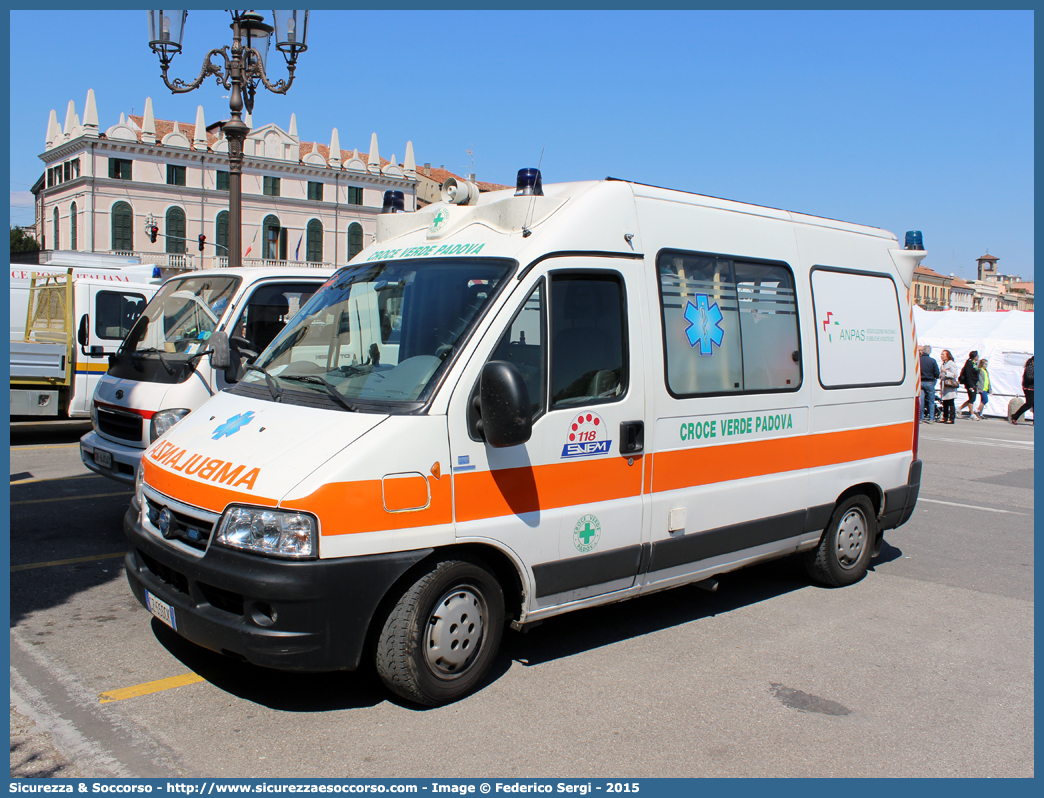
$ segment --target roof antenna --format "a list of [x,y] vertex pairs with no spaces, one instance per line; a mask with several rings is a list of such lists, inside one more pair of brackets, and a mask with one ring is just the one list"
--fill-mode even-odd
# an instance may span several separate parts
[[[534,209],[536,194],[534,193],[531,198],[531,204],[527,216],[530,222],[524,222],[522,229],[523,238],[529,237],[532,233],[527,224],[532,221],[532,216]],[[539,176],[539,170],[542,163],[542,157],[546,144],[542,148],[540,157],[538,161],[537,172]]]

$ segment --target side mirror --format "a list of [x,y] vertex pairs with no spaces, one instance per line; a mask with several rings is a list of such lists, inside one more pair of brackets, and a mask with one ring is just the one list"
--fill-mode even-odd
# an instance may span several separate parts
[[82,351],[86,354],[86,346],[89,339],[89,318],[87,314],[84,314],[80,320],[77,337],[77,339]]
[[212,350],[210,357],[211,366],[216,370],[221,370],[225,369],[230,365],[231,361],[228,337],[226,332],[222,331],[214,331],[211,335],[207,342]]
[[482,369],[479,392],[481,420],[478,427],[486,441],[495,448],[509,447],[525,443],[530,439],[532,431],[532,413],[528,389],[522,375],[513,364],[503,361],[489,361]]

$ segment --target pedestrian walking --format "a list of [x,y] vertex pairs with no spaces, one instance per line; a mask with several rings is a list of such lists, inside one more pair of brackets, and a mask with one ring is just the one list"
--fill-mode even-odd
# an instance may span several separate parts
[[1033,381],[1034,367],[1033,362],[1035,358],[1031,355],[1025,364],[1022,380],[1022,385],[1026,398],[1025,404],[1021,407],[1012,415],[1011,420],[1012,424],[1018,425],[1018,419],[1028,410],[1032,410],[1034,402],[1034,385]]
[[936,384],[940,375],[939,365],[931,356],[931,345],[925,345],[920,356],[921,386],[923,398],[923,405],[927,412],[927,423],[934,422],[936,399]]
[[967,407],[970,417],[974,410],[974,404],[976,396],[979,376],[977,367],[978,353],[976,350],[972,350],[969,354],[968,358],[961,371],[959,381],[965,388],[967,392],[967,401],[960,406],[959,411],[961,413]]
[[989,401],[990,381],[988,370],[988,361],[984,358],[978,362],[979,379],[978,390],[980,403],[978,409],[972,413],[972,419],[981,420],[983,411],[985,406]]
[[958,367],[950,351],[944,349],[941,353],[942,366],[941,371],[941,392],[943,423],[954,424],[956,416],[955,402],[959,383],[959,372]]

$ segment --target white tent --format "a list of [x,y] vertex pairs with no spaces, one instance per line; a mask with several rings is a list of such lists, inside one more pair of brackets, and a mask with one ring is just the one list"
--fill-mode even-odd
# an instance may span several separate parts
[[[1024,397],[1021,385],[1023,369],[1027,359],[1034,353],[1033,313],[1017,311],[1001,312],[963,312],[954,310],[930,312],[914,306],[914,316],[918,345],[931,345],[933,358],[939,361],[943,349],[949,350],[961,369],[970,351],[976,350],[980,358],[987,358],[991,385],[990,398],[983,415],[1003,417],[1007,415],[1008,401],[1017,396]],[[963,387],[958,389],[957,407],[961,405],[967,397]]]

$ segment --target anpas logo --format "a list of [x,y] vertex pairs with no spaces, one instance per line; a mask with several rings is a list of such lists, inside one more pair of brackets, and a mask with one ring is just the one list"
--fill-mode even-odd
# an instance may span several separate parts
[[[840,327],[840,323],[836,320],[832,320],[833,312],[827,312],[827,317],[822,322],[823,330],[828,336],[828,341],[832,343],[833,339],[833,332],[838,332],[839,336],[839,341],[868,341],[867,330],[854,328],[847,329],[833,330],[832,327]],[[880,340],[872,337],[869,340]]]
[[567,437],[568,441],[563,448],[561,458],[568,458],[604,454],[609,452],[612,441],[608,439],[608,432],[605,424],[598,414],[589,412],[580,414],[572,419]]
[[721,326],[723,315],[717,303],[709,304],[709,296],[705,294],[695,294],[696,303],[687,302],[683,317],[688,323],[685,333],[691,348],[699,347],[701,356],[713,354],[712,344],[720,348],[724,337],[724,330]]
[[[826,319],[822,322],[824,333],[828,334],[828,340],[832,343],[832,332],[829,328],[831,324],[831,317],[833,316],[832,312],[827,311]],[[838,321],[833,321],[832,324],[834,326],[840,326]]]

